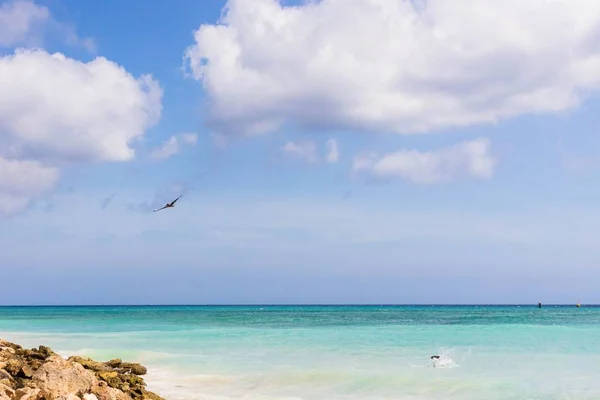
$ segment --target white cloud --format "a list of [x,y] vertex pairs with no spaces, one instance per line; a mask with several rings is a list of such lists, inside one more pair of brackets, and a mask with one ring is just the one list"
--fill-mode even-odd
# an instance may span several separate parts
[[160,146],[153,151],[150,155],[150,157],[157,160],[161,160],[169,158],[174,155],[178,154],[181,150],[181,144],[195,145],[197,142],[197,134],[193,133],[184,133],[177,136],[172,136],[168,139]]
[[147,129],[159,120],[162,109],[161,101],[162,91],[156,82],[148,74],[136,79],[120,66],[102,57],[97,58],[87,63],[68,58],[59,53],[49,54],[42,50],[19,50],[15,54],[0,58],[0,124],[1,138],[8,142],[21,157],[35,156],[46,159],[99,162],[104,161],[126,161],[134,158],[134,151],[130,146],[131,142],[141,137]]
[[24,44],[30,46],[40,46],[46,36],[54,32],[71,45],[83,46],[93,53],[97,50],[94,41],[90,38],[79,38],[74,28],[68,24],[62,23],[54,19],[47,7],[35,4],[33,1],[25,0],[15,0],[6,2],[0,5],[0,47],[10,47]]
[[326,161],[330,163],[334,163],[338,162],[340,154],[339,152],[339,148],[337,140],[333,139],[329,139],[326,143],[327,150]]
[[465,177],[469,177],[481,179],[488,179],[492,177],[497,162],[490,153],[490,140],[481,138],[471,141],[465,142],[449,147],[429,152],[421,152],[414,150],[403,150],[378,157],[376,154],[364,155],[355,158],[353,168],[354,172],[366,173],[371,176],[384,179],[397,178],[420,184],[436,184],[450,182]]
[[179,151],[179,145],[178,140],[176,136],[171,136],[168,140],[164,142],[161,146],[155,149],[150,155],[151,158],[156,159],[166,159],[178,153]]
[[287,141],[283,148],[283,152],[291,155],[309,163],[313,163],[317,162],[317,147],[315,143],[311,141],[305,141],[297,143],[291,141]]
[[[18,50],[14,53],[0,58],[0,157],[13,163],[31,162],[35,164],[15,164],[27,169],[51,169],[78,162],[110,162],[131,160],[135,154],[132,145],[145,134],[146,130],[159,121],[162,110],[162,91],[157,83],[148,74],[136,79],[120,66],[102,57],[86,63],[75,60],[58,53],[52,54],[37,49],[33,50]],[[0,174],[0,194],[6,203],[11,191],[6,189],[22,178],[16,174]],[[34,198],[52,187],[37,181],[36,186],[20,192],[19,196],[24,199]],[[44,175],[48,182],[56,182],[48,175]]]
[[45,7],[36,5],[30,1],[14,1],[4,3],[0,5],[0,47],[7,47],[23,43],[29,39],[32,31],[51,18],[49,10]]
[[578,105],[584,96],[600,84],[600,3],[596,0],[561,1],[486,0],[470,1],[327,0],[309,1],[299,6],[282,6],[277,0],[229,0],[220,23],[202,25],[195,33],[195,43],[185,51],[185,63],[191,76],[201,81],[209,100],[209,120],[214,129],[223,132],[263,133],[275,130],[287,122],[309,127],[329,127],[403,133],[424,131],[490,122],[525,114],[558,112]]
[[39,163],[34,161],[27,161],[7,160],[0,157],[0,214],[8,214],[19,211],[26,206],[30,198],[39,195],[52,188],[58,180],[59,176],[58,168],[46,167]]
[[183,142],[191,145],[195,145],[197,142],[198,138],[196,133],[184,133],[179,136],[181,137]]

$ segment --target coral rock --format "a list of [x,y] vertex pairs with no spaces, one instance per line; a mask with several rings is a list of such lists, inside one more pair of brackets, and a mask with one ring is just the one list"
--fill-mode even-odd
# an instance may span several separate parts
[[31,349],[24,349],[19,345],[0,339],[0,400],[165,400],[156,394],[146,390],[146,384],[141,376],[147,374],[147,368],[137,363],[130,363],[117,359],[101,362],[78,356],[71,356],[67,361],[45,346]]
[[7,385],[0,383],[0,399],[4,400],[5,399],[10,399],[14,397],[15,393],[15,392],[12,388]]
[[46,400],[56,400],[61,396],[65,396],[71,394],[76,394],[88,392],[95,382],[95,375],[77,363],[72,363],[53,356],[53,360],[41,366],[32,377],[32,381],[36,387],[40,389]]
[[132,400],[131,396],[128,395],[123,392],[108,386],[106,382],[100,381],[91,389],[91,393],[96,396],[97,400]]
[[24,388],[18,389],[15,393],[15,395],[14,400],[43,400],[44,398],[42,394],[40,389],[26,387],[28,388]]

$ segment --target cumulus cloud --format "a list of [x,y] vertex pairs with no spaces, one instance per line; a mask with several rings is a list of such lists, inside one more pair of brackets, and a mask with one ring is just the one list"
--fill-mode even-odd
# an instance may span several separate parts
[[314,163],[318,161],[317,152],[317,148],[316,144],[312,141],[303,141],[298,143],[291,141],[287,141],[283,148],[283,152],[292,156],[300,159],[309,163]]
[[39,195],[52,188],[58,180],[59,176],[58,168],[46,167],[39,163],[34,161],[28,161],[6,160],[0,156],[0,214],[9,214],[20,210],[27,205],[29,199],[33,196]]
[[329,139],[326,143],[327,152],[326,157],[326,161],[330,163],[334,163],[338,162],[340,154],[339,152],[339,148],[337,140],[333,139]]
[[172,136],[164,142],[161,146],[157,148],[151,153],[150,157],[154,159],[166,159],[178,153],[179,151],[179,147],[178,140],[176,136]]
[[197,143],[198,138],[196,133],[183,133],[180,135],[182,142],[183,142],[187,144],[194,145]]
[[33,1],[25,0],[15,0],[6,2],[0,5],[0,47],[11,47],[19,45],[40,46],[44,40],[44,38],[53,33],[57,34],[69,44],[82,46],[93,52],[97,51],[94,41],[90,38],[79,38],[74,28],[67,24],[60,22],[53,18],[51,13],[47,7],[35,4]]
[[174,155],[178,154],[182,148],[182,144],[193,145],[197,144],[197,134],[193,133],[184,133],[176,136],[172,136],[168,139],[160,146],[152,151],[150,157],[156,160],[163,160],[169,158]]
[[0,46],[7,47],[23,43],[28,40],[33,31],[38,27],[51,18],[49,10],[45,7],[36,5],[30,1],[13,1],[4,3],[0,5]]
[[285,6],[276,0],[229,0],[219,23],[202,25],[195,33],[195,43],[185,51],[185,65],[190,76],[200,81],[209,100],[208,120],[216,131],[255,134],[278,130],[285,122],[311,128],[339,128],[404,133],[421,132],[495,121],[520,115],[559,112],[578,105],[589,91],[597,89],[600,83],[600,3],[596,0],[561,1],[486,0],[470,1],[327,0],[307,1],[301,6]]
[[36,176],[33,184],[19,191],[17,196],[23,201],[14,201],[13,186],[23,177],[19,173],[0,173],[0,191],[4,204],[13,204],[9,209],[14,211],[25,206],[28,200],[39,195],[53,186],[58,176],[58,168],[74,163],[117,162],[130,160],[136,155],[133,146],[144,134],[146,130],[159,121],[162,110],[162,91],[158,83],[146,74],[136,79],[122,67],[102,57],[98,57],[87,63],[66,57],[60,53],[50,54],[41,49],[27,50],[20,49],[0,59],[0,157],[13,168],[25,169]]
[[492,177],[497,162],[490,153],[490,140],[482,138],[465,142],[449,147],[429,152],[422,152],[414,150],[403,150],[393,153],[386,154],[380,157],[376,154],[361,155],[354,158],[353,171],[360,173],[365,173],[369,176],[381,179],[390,179],[394,178],[406,180],[418,184],[437,184],[450,182],[462,178],[468,177],[482,179],[488,179]]

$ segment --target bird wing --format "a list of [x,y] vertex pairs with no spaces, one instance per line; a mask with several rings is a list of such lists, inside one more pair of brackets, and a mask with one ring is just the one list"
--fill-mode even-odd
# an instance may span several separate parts
[[170,205],[173,206],[182,196],[181,194],[180,196],[171,202]]
[[166,205],[158,209],[153,210],[153,212],[156,212],[164,209],[168,207]]

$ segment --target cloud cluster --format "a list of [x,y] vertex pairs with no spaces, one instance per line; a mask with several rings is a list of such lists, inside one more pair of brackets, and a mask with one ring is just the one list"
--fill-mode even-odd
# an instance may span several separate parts
[[373,154],[356,156],[353,163],[353,171],[378,179],[400,179],[419,184],[436,184],[447,183],[462,178],[490,179],[493,175],[496,162],[490,151],[490,140],[481,138],[428,152],[421,152],[414,150],[404,150],[379,156]]
[[174,135],[168,139],[160,146],[153,150],[150,155],[150,158],[157,160],[162,160],[167,159],[174,155],[178,154],[182,149],[182,145],[195,145],[197,142],[197,133],[182,133],[184,134]]
[[590,90],[598,89],[600,77],[600,3],[596,0],[561,1],[483,0],[470,2],[438,0],[416,1],[381,0],[330,0],[308,1],[298,6],[286,6],[276,0],[229,0],[224,14],[218,23],[201,25],[195,33],[195,43],[185,52],[185,64],[190,75],[201,82],[210,104],[209,120],[215,130],[226,133],[237,132],[256,134],[275,131],[288,122],[307,128],[333,128],[402,133],[431,131],[480,123],[493,123],[501,119],[525,114],[554,113],[576,106]]
[[[312,164],[318,162],[320,158],[317,148],[317,144],[313,141],[306,140],[298,142],[287,141],[282,150],[284,153]],[[326,149],[326,153],[324,157],[325,161],[329,163],[334,163],[338,162],[340,155],[338,143],[336,139],[328,139],[325,144]]]
[[32,38],[32,33],[51,18],[49,10],[45,7],[37,5],[30,1],[13,1],[0,4],[0,47],[8,47],[24,43]]
[[42,46],[45,38],[53,33],[61,37],[62,40],[72,45],[81,46],[85,47],[89,52],[96,52],[96,47],[94,41],[90,38],[80,38],[72,26],[55,20],[47,7],[36,4],[32,1],[28,0],[13,0],[0,4],[0,48],[4,47],[7,48],[20,45],[33,46]]
[[[58,181],[61,167],[76,163],[118,162],[131,160],[136,155],[132,146],[145,134],[147,129],[157,123],[162,113],[162,88],[149,74],[136,78],[119,65],[100,56],[86,63],[56,53],[51,54],[39,48],[27,49],[21,48],[0,57],[0,214],[15,213],[25,208],[31,200],[53,188]],[[26,1],[17,1],[0,6],[0,45],[4,46],[27,42],[35,26],[52,18],[47,9]]]
[[39,195],[52,188],[58,180],[59,176],[58,169],[51,167],[47,167],[35,161],[6,160],[0,157],[0,214],[10,214],[18,211],[25,207],[30,198]]

